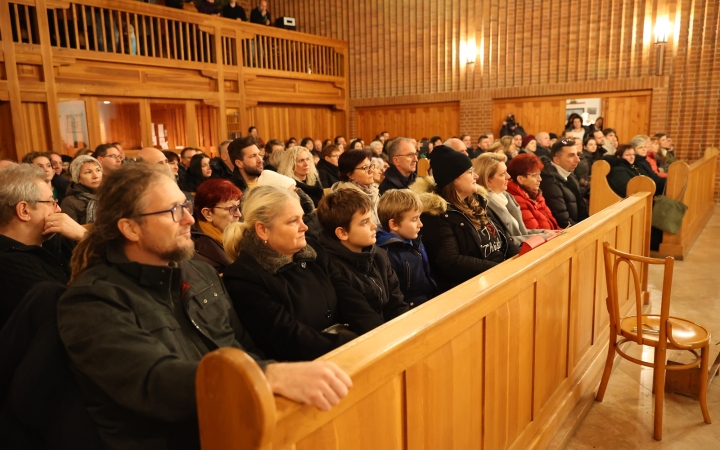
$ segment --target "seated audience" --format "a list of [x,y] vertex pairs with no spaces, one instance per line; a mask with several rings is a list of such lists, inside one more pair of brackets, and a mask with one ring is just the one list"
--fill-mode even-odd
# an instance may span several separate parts
[[667,173],[670,165],[677,160],[675,154],[674,150],[672,148],[672,141],[666,134],[662,133],[658,133],[653,136],[658,139],[659,148],[657,152],[658,157],[657,162],[662,161],[662,164],[659,164],[659,170]]
[[594,122],[590,131],[594,133],[594,131],[602,131],[604,127],[603,128],[604,122],[604,118],[600,116],[596,118]]
[[352,140],[350,144],[348,149],[352,150],[353,149],[357,149],[361,150],[365,148],[363,143],[361,139],[354,139],[356,140]]
[[481,154],[486,152],[492,144],[488,136],[486,135],[481,135],[478,139],[477,146],[473,152],[468,156],[472,159],[477,157]]
[[604,160],[610,164],[611,168],[607,176],[608,183],[612,190],[619,196],[623,198],[627,196],[626,192],[628,182],[634,177],[642,175],[639,169],[635,164],[635,151],[632,145],[626,144],[620,144],[617,149],[615,155],[605,156]]
[[0,268],[0,286],[4,292],[0,304],[0,329],[26,294],[34,285],[43,281],[55,281],[66,284],[70,275],[70,259],[74,244],[85,236],[86,230],[61,211],[53,197],[51,188],[46,181],[46,176],[42,170],[35,165],[22,164],[5,167],[0,171]]
[[470,135],[466,134],[462,134],[459,139],[464,143],[467,150],[469,152],[472,145],[472,140]]
[[454,287],[517,254],[520,250],[500,227],[499,223],[491,211],[487,209],[487,201],[477,193],[477,176],[468,157],[445,146],[436,147],[431,156],[434,177],[422,177],[413,185],[412,190],[420,194],[423,205],[422,221],[424,226],[421,232],[434,278],[440,290],[445,291]]
[[498,142],[500,143],[503,149],[503,152],[508,159],[508,161],[515,157],[519,152],[519,147],[515,143],[515,139],[511,136],[503,136]]
[[551,150],[553,155],[552,160],[545,159],[542,174],[542,180],[540,186],[548,206],[561,228],[566,228],[579,222],[589,217],[588,209],[582,195],[578,181],[572,173],[579,163],[576,145],[573,139],[564,138],[556,141]]
[[268,10],[268,4],[266,0],[260,0],[257,7],[252,10],[250,17],[250,22],[252,23],[269,26],[271,25],[271,18],[270,14]]
[[432,277],[427,255],[419,234],[423,225],[420,216],[422,212],[422,204],[419,196],[411,190],[407,189],[396,190],[391,188],[382,196],[378,205],[378,212],[382,228],[377,229],[377,246],[386,250],[392,267],[398,277],[399,285],[405,301],[411,308],[418,306],[435,297],[439,292],[436,284]]
[[211,178],[212,174],[212,169],[210,165],[210,158],[202,153],[193,156],[185,177],[180,183],[180,187],[183,191],[195,193],[200,185],[205,181]]
[[608,155],[612,155],[615,151],[615,147],[610,144],[606,145],[608,141],[604,134],[601,130],[595,130],[591,132],[590,136],[595,140],[598,152],[597,159],[602,159],[603,156]]
[[203,14],[214,15],[219,15],[217,5],[215,5],[215,0],[198,0],[195,4],[198,12]]
[[264,142],[259,136],[257,128],[254,126],[250,126],[248,130],[248,136],[253,138],[258,148],[263,147],[264,147],[265,143]]
[[96,199],[96,191],[102,182],[103,174],[102,166],[96,159],[89,156],[80,156],[74,160],[70,167],[70,171],[72,175],[72,182],[67,195],[61,203],[61,209],[72,219],[81,225],[93,223],[95,219],[97,202]]
[[519,153],[535,153],[537,149],[537,141],[535,135],[529,134],[522,139],[521,144],[521,148]]
[[361,293],[371,308],[387,322],[410,309],[404,301],[397,277],[391,266],[387,253],[375,247],[377,226],[372,222],[373,205],[368,197],[361,192],[351,189],[344,189],[327,194],[321,201],[317,209],[317,215],[323,230],[319,237],[319,242],[329,259],[339,270],[355,290]]
[[324,147],[321,153],[321,158],[317,166],[319,177],[323,188],[329,188],[339,181],[338,160],[341,154],[340,150],[333,144]]
[[235,139],[228,146],[228,151],[230,159],[235,166],[231,180],[243,193],[249,188],[256,186],[258,178],[261,174],[264,166],[257,143],[256,139],[251,136]]
[[501,140],[499,140],[495,142],[488,148],[488,153],[495,153],[506,155],[506,150]]
[[541,175],[543,164],[537,156],[529,154],[523,154],[513,159],[508,165],[508,173],[512,179],[508,182],[507,191],[513,196],[520,208],[524,225],[529,230],[557,230],[561,229],[547,205],[540,189]]
[[662,178],[667,178],[668,174],[660,168],[665,165],[665,158],[659,152],[659,138],[652,136],[647,143],[648,147],[646,158],[652,169],[655,174]]
[[44,179],[53,191],[53,198],[60,202],[63,200],[66,194],[70,183],[62,177],[56,174],[53,168],[50,154],[45,152],[32,152],[25,155],[22,160],[23,163],[31,164],[41,168],[44,174]]
[[539,158],[543,157],[551,158],[551,154],[550,149],[552,147],[552,143],[550,135],[548,132],[540,132],[535,135],[536,145],[535,155]]
[[201,183],[195,194],[194,209],[195,223],[191,230],[191,234],[195,249],[194,258],[209,264],[222,274],[224,269],[233,262],[225,252],[223,246],[223,233],[228,224],[240,221],[240,201],[242,194],[238,188],[228,180],[220,179],[211,179]]
[[0,158],[0,169],[4,169],[3,168],[15,165],[17,165],[17,162],[13,160],[5,158]]
[[173,151],[169,150],[163,150],[162,152],[166,159],[168,165],[175,177],[177,182],[179,182],[179,173],[180,159],[178,154]]
[[48,152],[50,159],[52,167],[56,175],[63,175],[63,161],[61,155],[53,151]]
[[92,154],[92,156],[100,162],[103,167],[103,174],[106,178],[111,173],[119,169],[122,165],[120,153],[118,149],[111,144],[103,144],[98,146]]
[[280,155],[285,151],[285,146],[284,148],[283,143],[276,139],[272,139],[265,145],[265,149],[264,164],[265,168],[269,170],[277,171],[277,166],[271,166],[270,161],[271,156],[276,152]]
[[377,157],[373,157],[370,162],[374,165],[373,182],[373,186],[377,189],[384,179],[385,170],[389,167],[388,163],[381,158]]
[[569,117],[566,126],[565,130],[570,132],[571,136],[577,140],[582,142],[586,134],[589,135],[588,131],[584,125],[583,127],[583,120],[581,116],[576,113],[572,113]]
[[605,138],[605,142],[602,147],[605,148],[608,154],[614,154],[616,149],[619,144],[619,140],[617,136],[616,131],[612,128],[608,128],[603,130],[603,134]]
[[294,179],[285,176],[273,171],[264,170],[258,180],[258,186],[271,186],[295,192],[299,198],[304,214],[302,220],[308,228],[305,235],[309,234],[312,238],[318,238],[321,228],[315,212],[315,206],[312,200],[302,189],[298,188]]
[[[405,189],[410,187],[417,177],[416,172],[417,168],[418,154],[409,138],[400,137],[390,141],[387,145],[387,150],[390,166],[385,172],[385,178],[378,188],[381,196],[387,189]],[[439,136],[432,139],[439,140]]]
[[374,185],[375,167],[371,160],[371,152],[367,150],[356,150],[349,150],[340,155],[338,164],[340,177],[340,181],[334,184],[331,188],[331,192],[337,192],[343,189],[351,189],[361,193],[367,197],[371,205],[370,213],[372,222],[379,227],[379,220],[377,214],[377,206],[379,199],[379,195],[378,188]]
[[506,119],[503,123],[500,134],[500,138],[507,136],[512,136],[516,134],[520,134],[522,138],[527,134],[521,125],[515,121],[514,113],[513,115],[512,113],[507,115]]
[[[266,360],[236,319],[229,297],[218,274],[208,264],[194,260],[190,229],[194,222],[190,206],[167,168],[133,163],[110,175],[98,192],[98,217],[87,238],[80,242],[72,262],[73,280],[57,305],[57,320],[60,336],[75,372],[78,386],[106,448],[199,448],[195,382],[199,361],[210,351],[224,347],[243,349],[260,365],[274,393],[327,409],[344,396],[350,381],[337,367],[320,362],[287,365]],[[324,397],[319,391],[332,394]],[[328,378],[319,376],[322,371]]]
[[336,136],[334,139],[334,144],[343,147],[343,151],[347,144],[345,138],[342,136]]
[[435,136],[431,137],[430,141],[433,145],[433,147],[436,147],[442,145],[443,141],[443,139],[439,136]]
[[180,170],[183,174],[185,170],[189,169],[191,160],[193,156],[202,152],[198,149],[191,147],[186,147],[181,150],[180,155],[180,160],[182,167]]
[[662,195],[665,188],[666,178],[659,176],[653,169],[648,157],[649,141],[649,137],[645,135],[637,135],[628,143],[635,149],[635,157],[634,164],[640,171],[641,175],[646,176],[652,179],[656,186],[656,195]]
[[468,155],[468,149],[464,141],[460,139],[456,138],[450,138],[443,143],[443,145],[449,147],[458,152]]
[[428,140],[421,140],[422,144],[422,146],[419,153],[419,158],[423,158],[423,157],[427,158],[430,153],[431,153],[434,146],[432,142]]
[[522,146],[522,142],[524,138],[523,134],[515,133],[512,135],[513,143],[518,153],[521,150]]
[[279,149],[275,145],[275,149],[268,158],[263,171],[267,170],[270,171],[277,172],[277,168],[279,167],[281,160],[282,160],[287,149],[281,145]]
[[373,154],[373,157],[382,157],[383,154],[384,156],[383,149],[383,144],[381,141],[375,140],[371,142],[370,143],[368,147],[369,147]]
[[237,0],[230,0],[222,9],[222,17],[227,18],[233,20],[246,21],[248,20],[245,11],[243,7],[237,4]]
[[312,138],[310,137],[306,137],[301,140],[300,146],[305,148],[309,151],[312,152],[314,149],[314,142]]
[[225,250],[236,261],[226,268],[223,279],[241,322],[257,345],[268,357],[283,361],[312,360],[385,322],[382,315],[374,311],[360,293],[355,291],[318,246],[309,244],[305,236],[307,226],[302,222],[303,211],[295,194],[291,191],[270,186],[260,186],[249,191],[243,200],[242,211],[244,222],[231,224],[225,232]]
[[[519,246],[527,239],[537,234],[542,234],[545,230],[529,230],[525,227],[519,205],[511,194],[506,191],[510,177],[507,171],[505,155],[486,153],[472,161],[475,173],[478,177],[477,184],[484,189],[477,191],[486,198],[488,207],[500,222],[515,245]],[[555,234],[551,232],[547,234]]]
[[603,150],[599,150],[596,138],[589,136],[584,140],[582,152],[579,154],[580,158],[577,166],[573,172],[578,182],[582,194],[585,198],[589,193],[592,171],[592,166],[594,162],[602,158]]
[[232,140],[225,140],[219,145],[218,150],[219,155],[211,159],[210,163],[212,170],[212,177],[214,178],[231,179],[235,167],[229,156],[228,147]]
[[322,141],[319,139],[315,139],[313,142],[314,146],[314,150],[318,152],[321,152],[323,147],[322,145]]
[[287,150],[282,158],[278,167],[278,173],[294,179],[298,188],[302,189],[313,201],[314,205],[317,206],[324,193],[323,187],[320,182],[319,176],[311,154],[307,148],[300,146],[295,146]]

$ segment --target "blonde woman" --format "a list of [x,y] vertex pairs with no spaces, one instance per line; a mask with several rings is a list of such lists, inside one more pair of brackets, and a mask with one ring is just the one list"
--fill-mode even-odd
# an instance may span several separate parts
[[501,145],[503,149],[503,152],[506,156],[508,161],[517,155],[519,151],[518,147],[516,145],[512,136],[504,136],[498,141]]
[[298,188],[302,189],[313,201],[316,208],[324,193],[322,185],[320,181],[318,173],[313,160],[313,156],[307,148],[300,146],[293,146],[284,153],[280,161],[278,168],[278,173],[294,179]]
[[382,314],[375,313],[361,294],[353,289],[350,284],[328,261],[324,252],[317,252],[306,240],[307,227],[302,219],[304,213],[297,195],[288,189],[271,186],[257,186],[245,195],[242,205],[243,222],[230,224],[225,232],[224,247],[229,256],[236,261],[225,269],[224,281],[240,320],[258,347],[270,358],[280,361],[312,360],[384,323]]

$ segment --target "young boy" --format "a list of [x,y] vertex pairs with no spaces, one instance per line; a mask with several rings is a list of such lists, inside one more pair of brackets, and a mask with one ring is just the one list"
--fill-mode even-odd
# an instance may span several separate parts
[[418,195],[414,191],[404,190],[389,190],[380,198],[378,206],[378,215],[381,225],[384,229],[378,230],[377,245],[387,251],[391,264],[398,276],[400,283],[400,288],[406,301],[411,307],[415,307],[436,296],[439,292],[435,282],[432,278],[426,253],[418,234],[423,225],[420,219],[422,211],[422,204]]
[[354,288],[362,293],[372,308],[378,313],[382,313],[386,322],[407,311],[409,307],[404,301],[397,277],[385,252],[374,245],[376,241],[376,226],[373,222],[371,215],[373,207],[370,198],[362,192],[352,189],[343,189],[325,195],[319,203],[316,213],[323,230],[319,237],[319,243],[331,261],[351,283]]

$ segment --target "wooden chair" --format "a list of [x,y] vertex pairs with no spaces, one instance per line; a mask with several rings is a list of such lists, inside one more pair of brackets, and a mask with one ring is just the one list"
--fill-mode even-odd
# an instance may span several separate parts
[[[633,255],[611,248],[608,242],[603,242],[606,280],[608,291],[607,304],[610,320],[610,340],[606,364],[596,398],[599,403],[603,400],[613,365],[615,353],[634,363],[653,368],[653,389],[655,396],[654,427],[654,438],[658,441],[662,439],[662,426],[665,374],[665,370],[685,370],[700,367],[700,386],[699,401],[705,423],[711,424],[707,403],[709,344],[711,336],[707,329],[695,323],[679,318],[669,316],[671,290],[674,262],[673,257],[668,257],[663,260]],[[642,314],[642,305],[639,274],[637,263],[645,265],[664,265],[664,273],[660,314]],[[620,319],[618,295],[618,268],[623,261],[627,264],[634,280],[636,315]],[[620,349],[620,345],[627,342],[632,342],[638,345],[654,347],[654,361],[650,363],[630,356]],[[666,365],[666,350],[688,350],[697,358],[691,364]],[[701,355],[697,354],[697,349],[701,349]]]
[[421,158],[418,160],[417,167],[417,175],[420,176],[427,176],[429,175],[430,163],[429,159],[425,158]]

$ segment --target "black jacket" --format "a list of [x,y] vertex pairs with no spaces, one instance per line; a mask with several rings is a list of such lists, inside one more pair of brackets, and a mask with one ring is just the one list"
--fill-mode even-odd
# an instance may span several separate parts
[[102,446],[96,426],[92,421],[80,395],[66,352],[58,334],[56,311],[57,301],[67,288],[62,284],[53,282],[42,282],[31,289],[19,305],[0,334],[0,433],[3,449],[66,449],[101,450]]
[[647,161],[646,156],[636,155],[635,158],[635,165],[639,170],[641,174],[650,178],[655,182],[656,188],[655,195],[661,195],[664,191],[666,183],[667,178],[663,178],[657,175],[652,168],[649,162]]
[[477,231],[471,223],[469,218],[434,192],[435,184],[433,178],[427,177],[421,181],[417,181],[412,189],[420,194],[423,205],[423,213],[421,217],[423,224],[421,235],[426,248],[433,276],[440,290],[444,292],[501,263],[519,253],[519,248],[512,242],[502,224],[487,206],[487,202],[482,196],[475,194],[485,209],[489,222],[483,229]]
[[94,194],[94,191],[79,183],[72,183],[68,189],[67,194],[63,200],[61,206],[61,210],[76,222],[82,225],[87,224],[87,211],[88,201],[81,197],[82,194]]
[[390,189],[405,189],[410,187],[414,183],[417,178],[417,173],[411,173],[408,178],[403,176],[394,165],[390,165],[390,167],[386,170],[384,179],[379,186],[379,192],[381,196],[384,192]]
[[307,233],[314,238],[317,238],[322,228],[319,222],[319,220],[315,211],[315,205],[312,199],[301,189],[296,187],[295,190],[300,200],[300,204],[304,212],[303,221],[308,227]]
[[[312,360],[342,345],[355,337],[384,323],[382,315],[373,311],[361,294],[354,290],[338,269],[328,261],[327,257],[317,244],[307,246],[291,259],[278,253],[266,246],[252,233],[243,239],[239,256],[234,263],[226,268],[223,278],[242,323],[260,348],[272,359],[287,361]],[[351,332],[332,334],[322,331],[336,324],[348,324]]]
[[627,160],[614,156],[608,156],[604,158],[610,165],[611,169],[607,176],[608,183],[612,190],[619,196],[623,198],[627,196],[626,192],[628,182],[634,177],[641,175],[640,170],[635,165],[631,165]]
[[436,296],[439,292],[436,284],[432,277],[428,259],[420,237],[414,239],[411,243],[401,239],[396,234],[377,229],[377,246],[383,249],[387,252],[390,263],[396,273],[405,302],[412,308],[420,305]]
[[59,235],[54,236],[40,246],[28,246],[5,236],[0,234],[0,289],[2,289],[2,296],[0,300],[0,329],[4,325],[16,307],[31,288],[42,281],[55,281],[65,285],[68,281],[70,276],[70,269],[69,264],[72,251],[76,247],[74,243]]
[[327,254],[331,262],[335,263],[345,279],[349,280],[353,288],[360,292],[375,312],[382,315],[386,322],[409,310],[409,306],[405,303],[399,284],[397,276],[390,263],[387,253],[373,245],[367,248],[362,253],[354,252],[343,245],[339,240],[328,237],[325,233],[321,233],[319,239],[320,244]]
[[311,198],[315,207],[317,207],[324,194],[324,190],[319,179],[317,179],[314,185],[310,185],[296,179],[296,187],[300,189]]
[[200,228],[194,225],[191,231],[191,235],[195,248],[194,259],[208,263],[221,275],[225,268],[233,262],[225,252],[222,245],[202,232]]
[[202,183],[211,178],[198,177],[194,175],[187,171],[185,177],[179,181],[179,186],[182,191],[192,193],[194,194]]
[[521,134],[524,138],[527,134],[523,127],[519,124],[516,124],[516,125],[515,129],[510,129],[507,125],[503,125],[500,132],[500,137],[508,136],[512,136],[516,134]]
[[212,170],[212,178],[220,178],[228,180],[232,179],[233,175],[233,170],[229,169],[223,160],[219,156],[211,159],[210,163]]
[[556,169],[552,164],[550,160],[543,158],[544,169],[541,174],[542,178],[540,187],[547,205],[561,228],[565,228],[575,224],[589,217],[588,209],[583,197],[578,183],[574,175],[570,175],[567,180],[563,179]]
[[72,363],[81,393],[106,448],[115,449],[137,448],[172,449],[199,448],[195,391],[195,378],[199,362],[206,353],[221,347],[234,347],[246,350],[264,367],[261,355],[238,322],[227,293],[215,270],[207,264],[192,259],[170,266],[150,266],[129,261],[121,248],[110,248],[104,261],[86,270],[68,289],[58,303],[57,312],[59,333]]
[[243,194],[247,191],[248,187],[247,183],[236,166],[230,179],[237,188],[240,189]]
[[535,154],[538,158],[544,157],[548,158],[552,158],[551,152],[549,148],[544,147],[539,144],[537,144]]
[[68,180],[61,175],[55,174],[51,182],[52,186],[56,189],[57,195],[57,199],[58,203],[62,202],[66,195],[70,185],[71,181]]
[[334,184],[339,181],[339,171],[337,166],[321,158],[317,165],[317,169],[319,174],[320,181],[324,189],[325,188],[330,188]]

